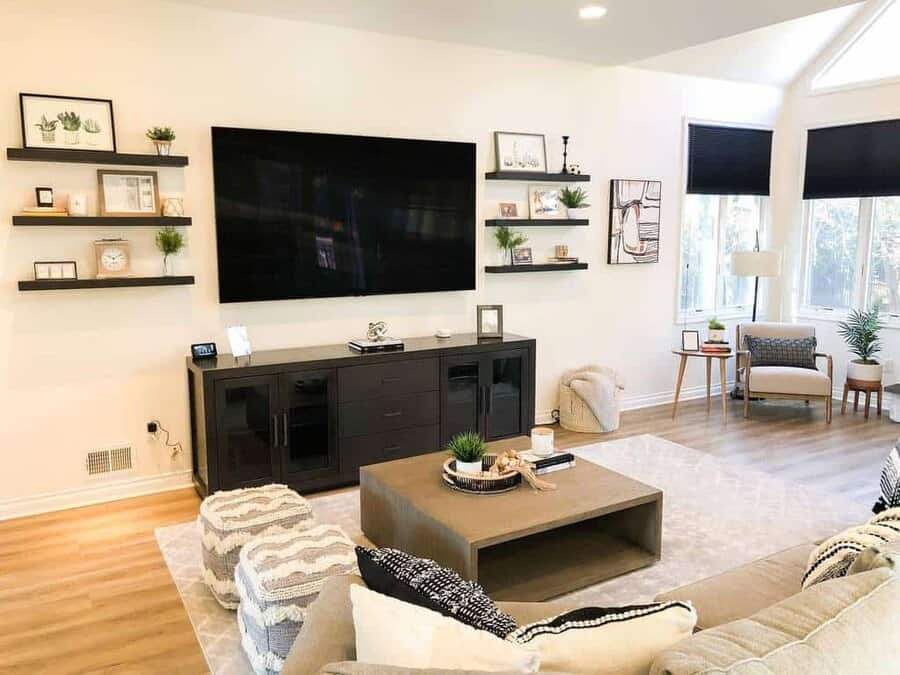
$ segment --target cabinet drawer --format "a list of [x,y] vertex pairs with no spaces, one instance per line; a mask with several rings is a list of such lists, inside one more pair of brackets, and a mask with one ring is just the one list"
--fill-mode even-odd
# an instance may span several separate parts
[[342,442],[342,452],[348,465],[355,471],[361,466],[399,459],[437,451],[439,447],[439,425],[432,425],[349,438]]
[[412,427],[437,424],[439,420],[438,399],[438,391],[411,395],[390,397],[345,403],[340,406],[339,427],[343,438],[366,435]]
[[414,359],[392,363],[386,363],[346,367],[339,370],[339,396],[341,402],[358,401],[385,396],[392,396],[438,390],[438,359]]

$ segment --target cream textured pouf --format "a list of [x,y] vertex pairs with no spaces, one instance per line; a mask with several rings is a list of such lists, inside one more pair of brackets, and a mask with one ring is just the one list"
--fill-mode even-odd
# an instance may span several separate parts
[[339,526],[321,525],[309,529],[255,537],[242,548],[235,579],[240,599],[238,621],[242,646],[256,675],[272,675],[279,672],[302,626],[307,608],[315,599],[327,578],[357,572],[355,546]]
[[307,529],[315,524],[310,504],[294,491],[283,485],[272,484],[262,487],[218,492],[208,497],[202,502],[198,521],[202,531],[202,552],[204,581],[222,606],[228,609],[236,609],[239,601],[234,584],[234,571],[238,563],[241,547],[255,536],[262,534],[276,534],[292,529]]

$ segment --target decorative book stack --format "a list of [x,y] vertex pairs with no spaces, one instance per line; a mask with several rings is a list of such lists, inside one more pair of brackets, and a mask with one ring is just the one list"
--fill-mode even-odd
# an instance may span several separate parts
[[567,264],[578,263],[579,259],[576,257],[561,257],[557,256],[548,258],[547,262],[553,264]]
[[731,353],[731,347],[728,342],[705,341],[701,346],[701,351],[707,353],[720,354]]
[[575,465],[575,456],[567,452],[556,452],[548,457],[538,459],[532,463],[535,465],[535,474],[540,475],[574,467]]
[[68,216],[68,213],[66,209],[58,207],[40,207],[35,206],[31,207],[22,208],[22,215],[27,216]]

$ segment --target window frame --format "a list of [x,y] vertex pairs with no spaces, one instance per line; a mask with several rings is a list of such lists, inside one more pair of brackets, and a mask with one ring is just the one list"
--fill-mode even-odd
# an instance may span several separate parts
[[[693,124],[773,131],[773,139],[771,165],[775,166],[775,125],[694,118],[685,116],[683,120],[681,195],[678,240],[678,266],[676,270],[675,325],[706,322],[713,317],[726,320],[749,318],[752,314],[752,301],[745,307],[720,308],[720,300],[723,262],[720,237],[722,217],[726,210],[725,198],[737,195],[707,195],[719,198],[719,206],[715,236],[717,256],[715,273],[716,285],[713,309],[689,310],[683,309],[681,305],[683,294],[683,263],[684,257],[683,236],[687,211],[686,202],[689,196],[687,192],[687,181],[689,158],[689,127]],[[754,195],[765,200],[762,208],[759,233],[761,247],[765,247],[771,234],[772,212],[772,204],[771,195]],[[759,296],[759,308],[765,308],[765,294]]]

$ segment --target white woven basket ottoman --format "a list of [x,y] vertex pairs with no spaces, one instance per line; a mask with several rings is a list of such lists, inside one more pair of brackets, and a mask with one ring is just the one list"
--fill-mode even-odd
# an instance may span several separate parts
[[[619,413],[616,414],[615,427],[607,429],[604,428],[585,401],[569,386],[561,382],[559,386],[559,422],[561,427],[567,430],[582,433],[602,433],[614,431],[619,427]],[[616,401],[620,400],[620,392],[616,392]]]
[[202,552],[204,581],[221,605],[228,609],[237,609],[239,601],[234,582],[234,574],[241,548],[253,537],[262,534],[274,534],[294,529],[306,529],[313,526],[315,522],[309,502],[285,485],[272,484],[261,487],[218,492],[208,497],[202,502],[198,521],[202,532]]
[[339,526],[321,525],[310,529],[256,537],[243,547],[235,577],[240,600],[238,619],[242,646],[256,675],[272,675],[279,673],[303,623],[308,605],[312,603],[329,577],[357,572],[355,546]]

